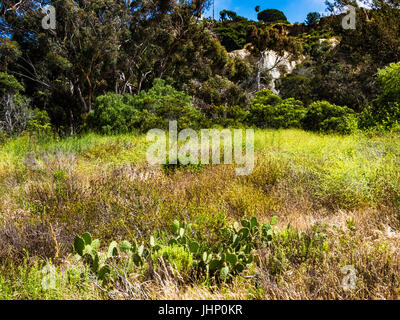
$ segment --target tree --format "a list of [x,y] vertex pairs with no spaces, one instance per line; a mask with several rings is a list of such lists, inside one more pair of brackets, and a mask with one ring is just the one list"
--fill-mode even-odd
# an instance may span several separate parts
[[316,12],[309,12],[305,21],[305,23],[309,26],[313,27],[320,21],[321,17],[320,13]]
[[[247,31],[247,43],[250,45],[246,46],[257,60],[256,65],[256,89],[257,91],[261,90],[261,78],[263,71],[268,73],[278,68],[285,54],[289,53],[289,58],[297,58],[302,48],[298,40],[293,37],[289,37],[281,34],[277,29],[270,26],[263,26],[249,25]],[[277,54],[277,58],[269,70],[263,69],[264,61],[264,57],[263,52],[267,49],[274,50]]]
[[255,7],[255,10],[258,14],[260,11],[260,6],[259,5]]
[[0,133],[3,131],[8,133],[10,136],[21,133],[22,131],[26,129],[28,123],[33,117],[33,111],[29,107],[29,99],[28,99],[19,93],[24,90],[23,85],[19,83],[15,77],[4,72],[0,72]]
[[282,11],[275,9],[268,9],[258,13],[258,20],[261,21],[268,23],[277,22],[287,22],[287,19],[285,15]]
[[306,105],[308,105],[313,101],[312,86],[311,79],[300,75],[290,74],[291,75],[286,75],[280,78],[277,84],[277,88],[281,96],[286,99],[289,98],[294,98],[301,101]]
[[[29,97],[33,105],[48,112],[59,133],[73,133],[77,131],[92,108],[97,97],[113,91],[118,94],[135,93],[151,88],[154,78],[171,79],[171,83],[178,89],[182,89],[191,79],[203,82],[216,73],[225,73],[224,68],[228,68],[228,60],[223,58],[225,52],[213,46],[215,39],[206,20],[200,22],[198,18],[209,5],[210,0],[189,0],[181,1],[147,0],[125,1],[118,0],[74,1],[66,0],[18,1],[18,6],[13,6],[14,0],[1,1],[0,12],[0,33],[5,32],[8,37],[0,38],[0,70],[16,77],[26,88],[25,94]],[[38,5],[52,5],[56,8],[57,30],[44,30],[40,22],[44,15]]]
[[220,12],[221,20],[222,21],[224,22],[225,21],[228,19],[233,20],[231,21],[235,21],[237,18],[238,17],[236,13],[232,11],[228,10],[224,10]]

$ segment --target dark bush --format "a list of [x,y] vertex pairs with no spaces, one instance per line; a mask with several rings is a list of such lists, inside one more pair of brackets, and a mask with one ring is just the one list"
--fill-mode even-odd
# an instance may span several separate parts
[[277,89],[279,90],[280,94],[283,98],[293,98],[302,101],[305,105],[309,105],[313,100],[312,86],[311,79],[303,76],[295,75],[287,75],[280,78],[277,82]]
[[259,12],[257,16],[258,20],[268,23],[277,22],[287,22],[287,18],[283,12],[279,10],[275,9],[268,9],[260,12]]
[[311,26],[312,27],[316,26],[318,22],[319,22],[321,18],[321,14],[317,12],[310,12],[307,16],[306,20],[305,22],[307,26]]
[[197,85],[193,84],[191,90],[194,96],[198,97],[198,104],[205,108],[211,105],[231,105],[229,106],[239,105],[243,106],[248,103],[247,98],[243,92],[241,91],[240,87],[225,77],[218,76],[218,75],[209,79],[205,82]]
[[212,124],[216,124],[220,125],[224,127],[241,127],[246,120],[248,116],[248,112],[239,106],[224,106],[226,105],[216,106],[212,105],[207,111],[208,115],[209,113]]
[[95,108],[89,114],[87,118],[87,124],[89,128],[94,130],[103,134],[110,134],[127,133],[132,129],[130,126],[132,119],[138,112],[133,105],[129,105],[128,96],[119,95],[119,94],[110,93],[105,95],[101,96],[96,99]]
[[400,121],[400,63],[395,64],[393,63],[383,69],[378,69],[378,82],[380,89],[380,93],[377,100],[374,104],[374,108],[373,112],[375,123],[382,125],[386,128],[390,128],[394,126],[397,126]]
[[305,116],[306,110],[302,102],[292,98],[283,100],[278,96],[267,90],[262,90],[256,94],[256,98],[251,102],[250,111],[247,120],[250,125],[267,128],[301,128],[301,119]]
[[167,129],[169,121],[178,120],[178,129],[191,128],[198,128],[206,121],[201,112],[192,106],[192,98],[183,92],[177,90],[160,79],[156,79],[153,86],[150,90],[141,92],[134,96],[128,95],[108,94],[97,98],[95,109],[89,115],[87,119],[88,127],[104,134],[125,133],[137,129],[144,132],[154,128]]
[[307,130],[326,132],[336,132],[346,134],[353,132],[358,128],[358,120],[353,110],[344,106],[344,107],[331,104],[326,101],[318,101],[313,103],[308,107],[306,115],[302,120],[303,128]]

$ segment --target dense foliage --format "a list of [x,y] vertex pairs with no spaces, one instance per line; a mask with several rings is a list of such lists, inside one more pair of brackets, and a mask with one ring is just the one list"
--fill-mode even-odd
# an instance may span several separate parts
[[[43,5],[54,5],[57,13],[57,30],[44,30],[40,22],[44,15],[35,1],[23,0],[14,7],[11,1],[2,2],[0,13],[1,36],[0,41],[0,128],[2,136],[19,134],[34,127],[48,131],[51,126],[58,135],[72,134],[89,129],[106,134],[127,132],[138,129],[144,131],[154,127],[166,127],[167,120],[178,119],[182,127],[255,125],[265,127],[301,127],[312,130],[348,132],[344,127],[357,120],[363,129],[372,127],[393,128],[399,119],[398,80],[400,54],[399,1],[371,1],[371,11],[357,6],[357,30],[344,30],[341,25],[342,15],[336,14],[350,1],[340,0],[326,3],[333,16],[321,17],[313,11],[308,15],[305,24],[289,24],[284,14],[278,10],[255,7],[261,22],[252,21],[224,9],[220,14],[220,21],[199,18],[210,3],[206,0],[196,1],[123,1],[115,0],[81,1],[39,1]],[[322,126],[310,112],[303,123],[304,110],[314,109],[316,101],[324,101],[333,106],[347,106],[355,112],[351,117],[333,113],[332,118],[341,118],[342,124],[328,122],[324,117]],[[265,67],[265,50],[273,50],[279,56],[296,62],[296,68],[290,73],[279,65]],[[259,101],[264,89],[274,89],[270,72],[280,71],[281,77],[274,82],[282,102],[275,105]],[[241,50],[240,54],[227,52]]]
[[351,133],[357,129],[357,119],[354,115],[354,111],[346,107],[336,106],[338,105],[333,105],[326,101],[319,101],[313,103],[309,106],[306,114],[304,118],[302,119],[303,125],[306,130],[319,131],[330,132]]
[[275,9],[268,9],[260,12],[259,12],[257,16],[258,20],[268,23],[279,22],[287,22],[287,19],[285,15],[282,11]]
[[178,119],[178,128],[182,129],[187,128],[200,128],[201,124],[205,125],[205,118],[199,111],[192,106],[192,98],[183,92],[177,90],[160,79],[155,79],[153,87],[147,91],[142,91],[136,95],[122,95],[112,93],[98,97],[94,109],[89,114],[87,120],[88,128],[104,134],[127,133],[136,129],[145,132],[154,128],[167,129],[169,121]]
[[321,14],[317,12],[310,12],[307,16],[305,23],[309,26],[313,27],[317,25],[321,18]]
[[268,90],[264,90],[257,93],[255,99],[251,102],[250,113],[248,118],[250,124],[266,128],[301,128],[301,119],[303,118],[306,111],[302,102],[291,98],[284,100],[273,94]]

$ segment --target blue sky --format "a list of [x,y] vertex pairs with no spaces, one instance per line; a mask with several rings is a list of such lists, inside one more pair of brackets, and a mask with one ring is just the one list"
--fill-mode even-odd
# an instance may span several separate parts
[[[219,12],[225,9],[234,11],[240,15],[253,20],[257,20],[257,15],[254,9],[258,4],[261,8],[261,10],[273,8],[283,11],[291,23],[299,22],[303,22],[309,12],[316,11],[321,13],[325,13],[325,0],[215,0],[215,18],[219,18]],[[208,16],[212,16],[212,9],[205,15]]]

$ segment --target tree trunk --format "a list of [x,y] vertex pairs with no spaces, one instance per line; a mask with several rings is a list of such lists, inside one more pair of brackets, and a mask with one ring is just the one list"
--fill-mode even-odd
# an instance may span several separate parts
[[256,81],[257,87],[257,91],[260,91],[261,89],[261,69],[260,65],[261,63],[261,59],[257,64],[257,72]]
[[80,99],[85,113],[87,113],[91,110],[88,108],[83,96],[82,95],[81,89],[80,88],[78,84],[77,87],[77,91],[79,96],[79,100]]
[[73,136],[74,132],[74,119],[72,110],[70,108],[69,112],[70,110],[70,136]]

